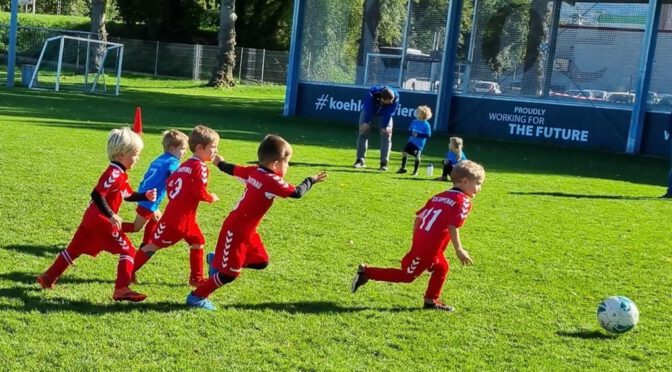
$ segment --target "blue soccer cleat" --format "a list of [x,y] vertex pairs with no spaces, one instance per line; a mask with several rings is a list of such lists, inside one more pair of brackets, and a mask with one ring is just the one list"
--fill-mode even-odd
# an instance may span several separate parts
[[213,311],[217,310],[216,306],[208,299],[199,297],[191,293],[187,297],[186,304],[191,307],[200,308],[206,310]]
[[206,257],[206,259],[208,266],[208,275],[209,277],[217,274],[218,273],[217,269],[213,267],[212,263],[214,260],[215,254],[213,253],[208,253]]

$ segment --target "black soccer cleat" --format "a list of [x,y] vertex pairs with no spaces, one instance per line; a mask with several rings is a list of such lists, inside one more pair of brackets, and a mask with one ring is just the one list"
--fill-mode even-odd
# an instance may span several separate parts
[[351,292],[354,293],[356,292],[358,288],[367,283],[369,279],[366,276],[365,272],[366,268],[366,264],[360,264],[359,266],[356,274],[352,281],[351,288]]
[[404,174],[408,172],[405,168],[401,168],[395,173],[400,174]]
[[357,158],[355,162],[353,166],[353,167],[358,169],[363,168],[367,167],[366,166],[365,162],[363,158]]
[[453,312],[455,310],[454,307],[447,305],[442,302],[438,300],[434,300],[431,302],[425,302],[423,306],[423,309],[433,310],[437,310],[449,312]]

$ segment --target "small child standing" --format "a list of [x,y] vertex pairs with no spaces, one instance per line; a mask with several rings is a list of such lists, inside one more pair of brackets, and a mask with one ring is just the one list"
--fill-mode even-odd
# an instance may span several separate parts
[[443,167],[442,176],[436,179],[442,181],[447,181],[455,165],[462,161],[467,160],[467,158],[463,150],[463,142],[462,138],[456,137],[450,137],[449,150],[446,154],[445,158],[443,161]]
[[161,212],[159,207],[166,194],[166,186],[168,177],[176,170],[180,164],[180,160],[185,154],[188,144],[188,139],[187,135],[180,131],[172,129],[163,132],[162,145],[165,152],[158,157],[151,163],[142,180],[138,188],[138,192],[144,192],[151,189],[157,189],[157,197],[155,201],[147,201],[139,202],[135,212],[137,213],[133,223],[122,223],[122,230],[125,232],[137,232],[141,230],[145,227],[141,248],[147,244],[152,236],[157,225],[157,221],[161,218]]
[[243,166],[227,163],[218,155],[213,162],[220,170],[241,180],[246,186],[241,198],[223,222],[214,254],[208,254],[209,278],[206,282],[191,292],[187,297],[186,302],[188,306],[212,310],[217,309],[208,298],[218,288],[235,280],[244,268],[259,270],[266,268],[269,262],[268,254],[256,228],[272,205],[275,197],[288,198],[301,198],[316,183],[324,181],[327,176],[324,171],[306,179],[296,187],[286,182],[283,178],[286,175],[293,150],[289,143],[277,135],[267,135],[260,144],[257,151],[259,166]]
[[167,193],[169,201],[150,241],[138,251],[133,272],[134,276],[139,269],[152,257],[157,250],[169,247],[183,240],[190,246],[190,272],[189,285],[198,286],[204,279],[204,262],[203,251],[205,239],[196,219],[196,214],[198,206],[201,201],[211,203],[219,200],[215,194],[207,191],[209,172],[206,162],[211,161],[217,152],[219,136],[215,131],[205,126],[199,125],[193,129],[188,139],[189,148],[193,152],[193,156],[181,164],[178,168],[167,180]]
[[427,141],[427,139],[431,137],[431,127],[428,121],[432,116],[431,109],[427,106],[418,106],[415,113],[416,119],[411,122],[409,129],[409,140],[402,152],[402,161],[401,166],[397,173],[402,174],[407,173],[406,166],[408,153],[409,154],[415,157],[414,168],[412,175],[417,177],[421,157],[421,153]]
[[447,311],[454,311],[453,307],[445,304],[439,300],[445,280],[449,271],[449,263],[443,253],[451,240],[461,264],[468,265],[473,263],[469,253],[464,249],[460,238],[459,229],[464,223],[472,207],[471,200],[480,190],[485,177],[485,172],[482,166],[470,161],[464,161],[459,163],[454,167],[452,175],[453,188],[438,194],[429,199],[423,208],[417,212],[414,227],[412,247],[401,261],[401,269],[369,267],[365,264],[361,264],[353,281],[351,289],[353,293],[369,280],[391,282],[412,282],[426,270],[432,273],[424,297],[424,304],[423,308]]
[[102,250],[120,256],[118,266],[114,292],[112,297],[116,301],[129,301],[136,302],[143,301],[147,296],[129,289],[136,250],[134,246],[121,229],[122,220],[118,213],[122,201],[152,201],[156,199],[156,190],[152,189],[142,193],[134,193],[128,181],[127,173],[137,162],[143,146],[142,139],[127,127],[113,130],[108,134],[107,151],[110,164],[100,177],[98,182],[91,194],[92,200],[85,212],[81,223],[67,248],[58,255],[54,263],[42,274],[35,279],[43,289],[52,289],[59,278],[80,255],[85,254],[96,257]]

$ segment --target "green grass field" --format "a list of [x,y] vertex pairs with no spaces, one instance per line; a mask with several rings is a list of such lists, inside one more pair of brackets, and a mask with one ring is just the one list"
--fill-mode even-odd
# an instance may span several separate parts
[[[451,248],[447,251],[453,265],[442,298],[458,310],[451,314],[420,310],[427,275],[406,286],[370,282],[355,295],[349,294],[349,284],[359,262],[395,267],[410,245],[414,213],[430,196],[448,187],[445,183],[394,174],[406,136],[398,129],[391,172],[351,169],[354,159],[355,127],[280,116],[284,87],[242,86],[230,91],[213,91],[182,81],[125,78],[122,96],[118,98],[0,88],[0,358],[5,370],[239,369],[254,370],[669,370],[672,341],[667,325],[672,309],[670,202],[660,199],[668,170],[666,160],[469,138],[465,139],[467,155],[487,167],[486,182],[461,233],[463,242],[476,262],[472,267],[461,267]],[[277,200],[259,228],[271,256],[271,265],[264,271],[245,271],[239,280],[217,291],[212,299],[220,309],[213,313],[186,308],[188,252],[183,244],[161,252],[140,272],[138,289],[151,296],[141,304],[115,303],[111,300],[117,257],[103,253],[95,260],[83,255],[52,291],[42,291],[33,281],[68,243],[89,200],[90,191],[107,163],[105,148],[108,129],[132,122],[135,106],[142,106],[146,146],[139,165],[130,174],[136,187],[150,161],[160,154],[160,130],[173,127],[187,131],[199,122],[216,128],[222,137],[219,149],[229,162],[254,162],[257,144],[266,133],[278,133],[294,144],[295,153],[287,179],[294,183],[322,169],[330,176],[301,200]],[[213,168],[210,187],[222,200],[199,208],[199,220],[212,250],[222,221],[243,192],[240,183]],[[597,302],[610,295],[627,295],[640,307],[641,319],[637,329],[619,337],[607,336],[596,321]],[[431,138],[424,162],[438,164],[447,147],[447,136]],[[127,220],[134,217],[134,205],[126,203],[120,214]],[[379,155],[374,138],[370,164]]]

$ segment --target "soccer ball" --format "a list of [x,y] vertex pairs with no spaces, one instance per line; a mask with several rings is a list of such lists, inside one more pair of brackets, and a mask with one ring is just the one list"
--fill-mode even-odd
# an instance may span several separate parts
[[634,328],[639,320],[639,311],[634,302],[627,298],[622,296],[613,296],[605,299],[598,305],[597,312],[597,317],[600,324],[606,331],[614,333],[624,333]]

